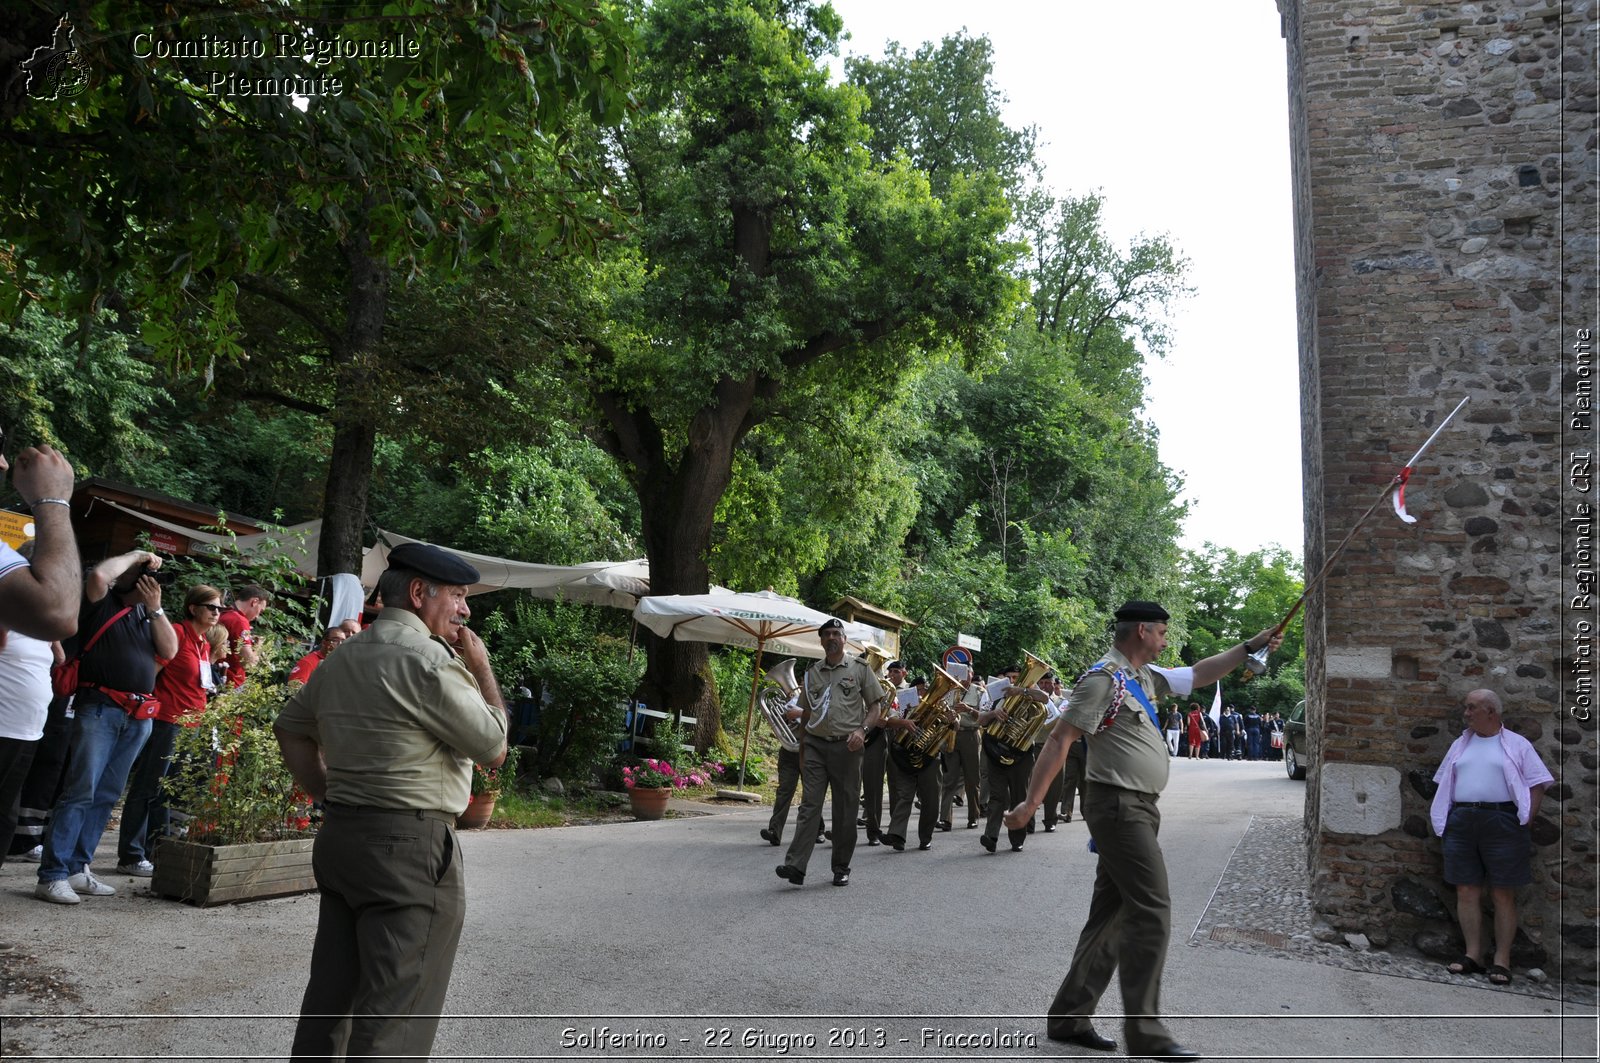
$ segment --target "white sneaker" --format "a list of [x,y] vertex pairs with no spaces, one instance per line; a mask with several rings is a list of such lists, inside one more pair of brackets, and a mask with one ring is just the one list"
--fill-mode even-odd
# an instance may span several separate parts
[[31,849],[23,853],[17,855],[15,859],[26,862],[38,863],[42,861],[42,855],[43,851],[42,844],[35,846]]
[[66,881],[72,891],[78,894],[92,896],[108,896],[113,895],[117,892],[115,888],[99,880],[87,870],[70,876]]
[[50,880],[37,883],[35,890],[35,897],[55,904],[75,905],[80,903],[80,898],[65,879]]
[[154,866],[148,859],[141,859],[132,863],[122,863],[117,866],[117,873],[131,876],[148,878],[153,876]]

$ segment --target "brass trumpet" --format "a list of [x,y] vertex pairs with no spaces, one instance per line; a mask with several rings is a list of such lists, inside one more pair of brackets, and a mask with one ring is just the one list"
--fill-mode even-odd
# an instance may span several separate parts
[[1047,717],[1047,708],[1028,696],[1026,690],[1033,688],[1051,668],[1048,664],[1030,653],[1023,651],[1028,663],[1017,685],[1024,691],[1008,696],[998,707],[1004,711],[1004,718],[995,720],[984,728],[986,747],[996,754],[1002,764],[1009,765],[1030,748],[1035,735]]

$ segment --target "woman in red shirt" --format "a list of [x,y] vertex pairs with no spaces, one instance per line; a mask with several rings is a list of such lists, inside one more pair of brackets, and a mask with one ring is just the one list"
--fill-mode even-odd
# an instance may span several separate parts
[[149,737],[132,769],[119,834],[118,873],[149,878],[155,868],[149,858],[168,823],[168,808],[159,784],[168,772],[179,726],[195,726],[206,705],[208,691],[211,687],[210,646],[205,633],[214,625],[222,609],[220,590],[202,583],[191,588],[185,596],[184,618],[173,626],[178,636],[178,648],[171,660],[161,661],[153,694],[160,704]]
[[1197,703],[1192,702],[1188,713],[1187,722],[1188,755],[1191,760],[1199,758],[1207,738],[1200,707]]

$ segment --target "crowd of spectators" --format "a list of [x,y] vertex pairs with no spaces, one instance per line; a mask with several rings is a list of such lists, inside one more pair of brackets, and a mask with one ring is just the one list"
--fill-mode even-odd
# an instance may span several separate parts
[[1261,712],[1250,705],[1241,710],[1232,705],[1224,706],[1215,719],[1195,702],[1190,702],[1186,710],[1175,704],[1168,707],[1164,716],[1164,730],[1170,754],[1173,758],[1281,761],[1283,754],[1284,728],[1282,715],[1274,712]]
[[[33,513],[35,536],[18,551],[0,542],[0,865],[8,858],[39,864],[36,897],[66,906],[117,892],[89,866],[119,799],[123,805],[117,841],[117,873],[138,877],[152,876],[156,844],[166,832],[182,832],[180,810],[170,809],[162,781],[171,773],[179,729],[196,726],[211,697],[245,685],[260,659],[252,625],[272,603],[271,590],[251,581],[232,588],[231,598],[207,582],[171,588],[159,555],[138,549],[106,559],[83,574],[69,514],[74,475],[68,462],[50,447],[27,448],[17,455],[12,484]],[[301,682],[351,631],[343,626],[329,631],[291,677]],[[163,603],[181,595],[181,615],[169,617]],[[0,455],[0,474],[10,468]]]

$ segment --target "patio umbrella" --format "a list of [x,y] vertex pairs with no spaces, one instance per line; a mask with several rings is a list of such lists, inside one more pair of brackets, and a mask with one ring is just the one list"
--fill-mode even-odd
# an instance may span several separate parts
[[[794,599],[769,591],[743,593],[723,590],[701,595],[648,596],[640,599],[633,617],[660,637],[754,648],[757,652],[740,763],[739,787],[742,791],[754,710],[762,674],[761,655],[768,649],[789,655],[820,659],[826,656],[816,632],[831,617]],[[862,625],[846,624],[846,636],[859,642],[869,634]]]

